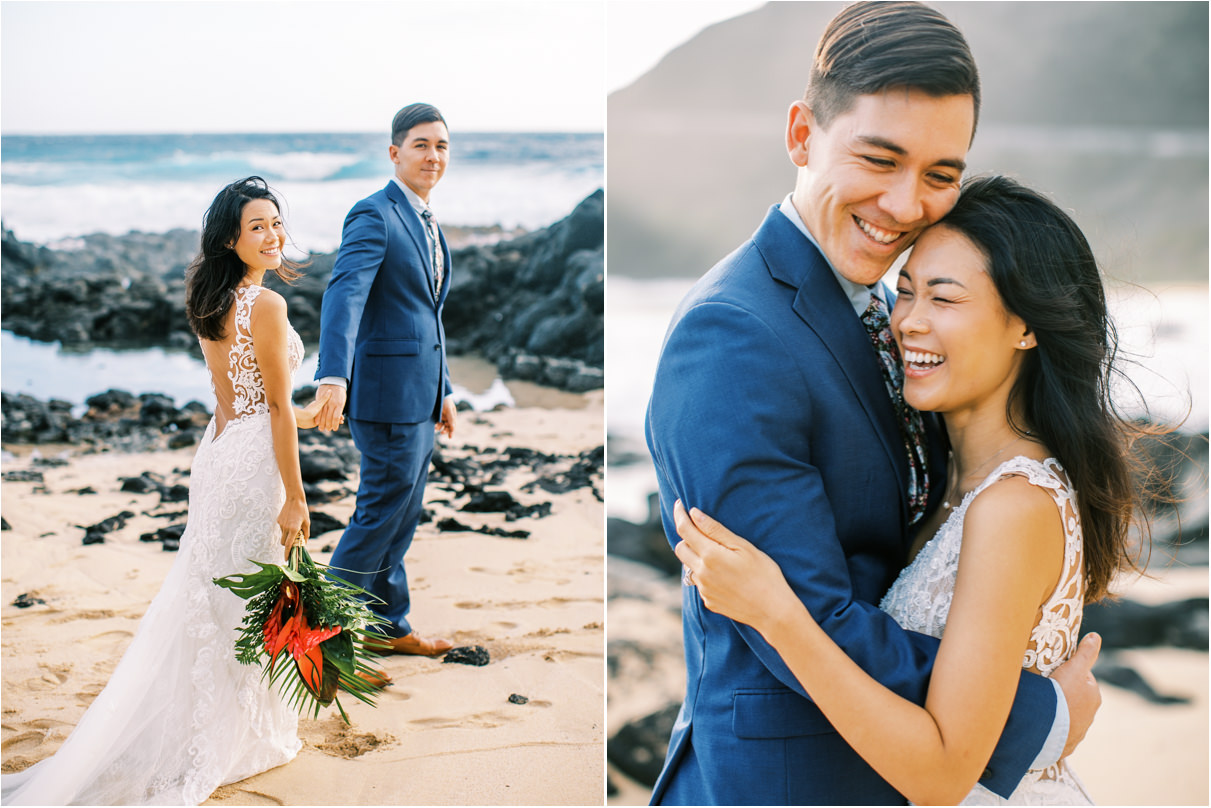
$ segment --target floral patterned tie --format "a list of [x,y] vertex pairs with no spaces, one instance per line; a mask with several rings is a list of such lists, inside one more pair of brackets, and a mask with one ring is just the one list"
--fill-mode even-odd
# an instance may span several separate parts
[[436,221],[431,211],[426,208],[422,215],[431,246],[431,260],[433,268],[434,292],[435,300],[439,299],[444,273],[444,259]]
[[892,335],[887,306],[877,295],[872,294],[870,303],[861,318],[880,362],[885,383],[897,416],[897,421],[909,462],[909,488],[908,493],[911,523],[915,524],[923,516],[928,498],[929,485],[923,421],[920,413],[905,402],[902,392],[904,376],[900,353]]

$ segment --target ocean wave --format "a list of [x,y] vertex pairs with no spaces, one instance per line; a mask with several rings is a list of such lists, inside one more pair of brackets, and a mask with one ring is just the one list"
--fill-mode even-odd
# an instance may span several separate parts
[[[193,181],[164,183],[37,185],[6,185],[0,203],[0,217],[23,240],[46,243],[97,232],[119,235],[132,231],[163,232],[176,228],[200,229],[202,217],[218,189],[218,183]],[[602,186],[602,171],[530,171],[508,167],[461,172],[451,169],[431,199],[440,221],[451,225],[520,227],[529,230],[545,227],[567,215],[586,196]],[[283,216],[292,239],[301,251],[330,252],[339,246],[343,219],[355,202],[383,187],[390,178],[381,168],[376,176],[332,181],[284,180],[272,183],[283,201]]]
[[[359,133],[329,134],[122,135],[65,137],[3,136],[0,176],[4,186],[0,214],[19,238],[42,243],[99,232],[118,235],[135,230],[160,233],[174,228],[198,229],[205,210],[222,184],[250,174],[263,175],[282,196],[287,227],[302,251],[328,252],[338,247],[342,222],[352,204],[384,186],[391,176],[384,135]],[[454,225],[536,229],[554,223],[604,183],[603,137],[590,134],[469,133],[453,137],[450,169],[432,199],[440,221]]]

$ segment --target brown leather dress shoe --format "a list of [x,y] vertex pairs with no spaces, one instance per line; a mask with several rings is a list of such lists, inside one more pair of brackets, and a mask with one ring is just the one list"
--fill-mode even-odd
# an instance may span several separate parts
[[417,655],[435,657],[446,653],[453,647],[451,642],[442,638],[428,638],[413,632],[401,638],[384,638],[378,641],[387,646],[379,653],[391,653],[409,655]]
[[[372,672],[358,671],[357,676],[375,689],[382,689],[394,683],[391,677],[386,671],[380,670]],[[347,689],[342,684],[341,689]]]

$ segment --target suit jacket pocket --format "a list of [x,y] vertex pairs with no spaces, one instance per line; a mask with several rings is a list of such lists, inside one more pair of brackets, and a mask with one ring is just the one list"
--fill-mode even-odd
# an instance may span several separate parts
[[734,734],[739,738],[754,739],[783,738],[831,733],[836,732],[820,710],[806,698],[788,689],[774,690],[737,690],[733,692],[733,713],[732,726]]
[[364,353],[368,356],[419,355],[420,341],[415,339],[376,339],[367,341]]

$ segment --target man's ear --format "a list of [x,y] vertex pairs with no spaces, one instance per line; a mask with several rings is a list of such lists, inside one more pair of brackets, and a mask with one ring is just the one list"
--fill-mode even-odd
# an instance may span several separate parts
[[816,126],[812,112],[803,100],[799,100],[792,103],[788,111],[788,119],[786,133],[786,144],[788,155],[793,163],[800,168],[805,167],[808,161],[808,145],[811,134]]

